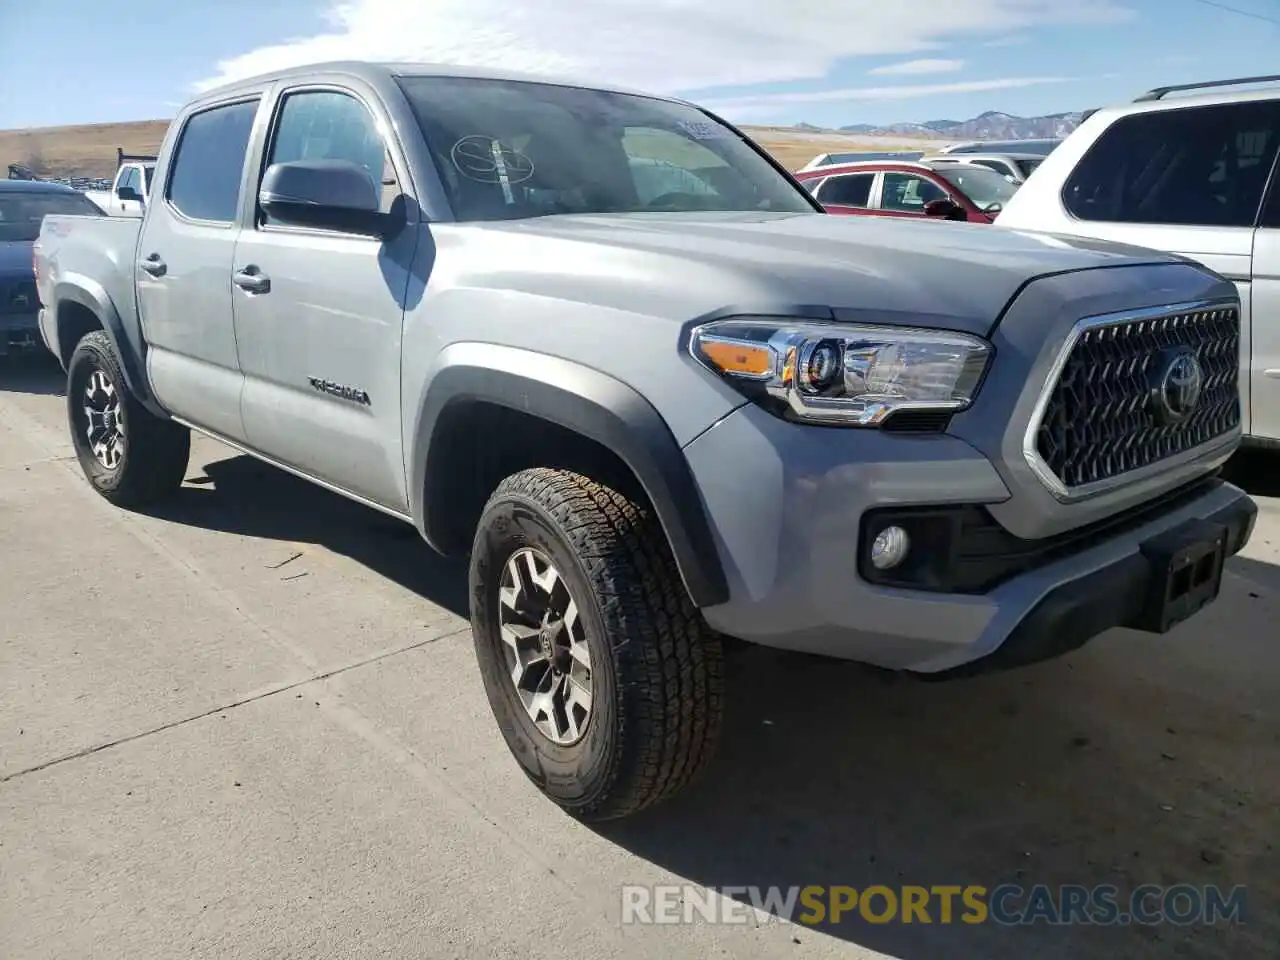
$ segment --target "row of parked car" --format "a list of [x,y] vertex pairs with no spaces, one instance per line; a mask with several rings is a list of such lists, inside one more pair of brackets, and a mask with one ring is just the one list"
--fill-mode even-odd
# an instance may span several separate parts
[[796,173],[797,179],[833,214],[937,218],[991,224],[1013,194],[1061,142],[1061,138],[953,144],[931,155],[918,152],[866,154],[821,154]]

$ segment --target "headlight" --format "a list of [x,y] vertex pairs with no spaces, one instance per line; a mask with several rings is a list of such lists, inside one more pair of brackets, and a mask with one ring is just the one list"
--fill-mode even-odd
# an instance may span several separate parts
[[696,359],[744,393],[784,417],[805,422],[857,426],[878,426],[899,410],[955,412],[970,406],[987,365],[992,348],[986,340],[964,334],[938,330],[787,320],[782,318],[716,321],[694,328],[689,349]]

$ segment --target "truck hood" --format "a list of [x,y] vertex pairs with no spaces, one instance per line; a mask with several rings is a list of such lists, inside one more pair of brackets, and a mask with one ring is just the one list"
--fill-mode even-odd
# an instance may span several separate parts
[[[635,286],[651,313],[666,313],[686,319],[724,308],[751,310],[796,306],[830,308],[837,316],[852,319],[874,311],[882,322],[929,322],[984,335],[1018,290],[1034,277],[1105,266],[1183,262],[1173,255],[1096,240],[1028,232],[977,224],[799,213],[694,213],[684,214],[566,215],[490,224],[513,237],[563,242],[573,249],[526,250],[534,255],[515,270],[531,274],[514,286],[534,286],[543,294],[606,296],[605,289]],[[556,276],[569,277],[562,289],[548,288]]]

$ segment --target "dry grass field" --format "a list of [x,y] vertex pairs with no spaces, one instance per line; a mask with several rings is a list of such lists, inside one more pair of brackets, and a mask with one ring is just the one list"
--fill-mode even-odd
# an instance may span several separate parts
[[0,170],[11,163],[21,163],[52,176],[111,176],[115,173],[117,147],[129,153],[155,153],[159,146],[170,121],[164,120],[56,127],[0,131]]
[[[0,171],[10,163],[21,163],[52,176],[111,176],[115,173],[117,147],[128,153],[150,154],[157,151],[169,124],[167,120],[146,121],[0,131]],[[746,131],[764,145],[789,169],[798,169],[820,152],[845,150],[929,150],[945,142],[820,133],[779,127],[744,127]]]

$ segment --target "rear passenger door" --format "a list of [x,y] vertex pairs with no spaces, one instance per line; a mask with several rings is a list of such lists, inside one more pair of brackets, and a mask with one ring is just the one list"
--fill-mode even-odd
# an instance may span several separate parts
[[829,208],[836,213],[846,213],[867,212],[872,194],[876,175],[874,172],[865,172],[834,175],[823,179],[813,195],[825,208]]
[[363,166],[382,191],[384,212],[400,198],[405,166],[397,145],[382,136],[392,126],[371,91],[315,83],[285,88],[275,106],[262,161],[255,174],[252,214],[236,246],[229,285],[234,303],[235,328],[245,380],[242,410],[249,446],[281,463],[375,505],[401,513],[408,512],[402,451],[400,377],[402,322],[409,276],[401,264],[412,264],[417,235],[411,204],[406,205],[411,222],[390,241],[326,230],[293,226],[270,221],[255,201],[262,173],[272,164],[302,159],[341,159]]
[[[1251,101],[1138,113],[1116,120],[1084,155],[1064,186],[1061,199],[1066,210],[1080,225],[1071,232],[1183,254],[1234,280],[1241,296],[1241,368],[1242,418],[1246,434],[1280,438],[1273,386],[1269,386],[1265,354],[1274,350],[1276,297],[1271,291],[1260,298],[1254,288],[1255,231],[1265,184],[1275,161],[1280,124],[1280,101]],[[1276,242],[1265,229],[1259,236],[1259,254],[1267,260]]]
[[135,267],[140,319],[149,348],[147,358],[149,377],[159,399],[172,414],[232,440],[244,440],[244,428],[240,413],[241,375],[233,321],[230,276],[238,231],[239,208],[249,143],[261,99],[257,95],[198,109],[185,118],[164,170],[157,170],[164,187],[153,199],[143,224]]

